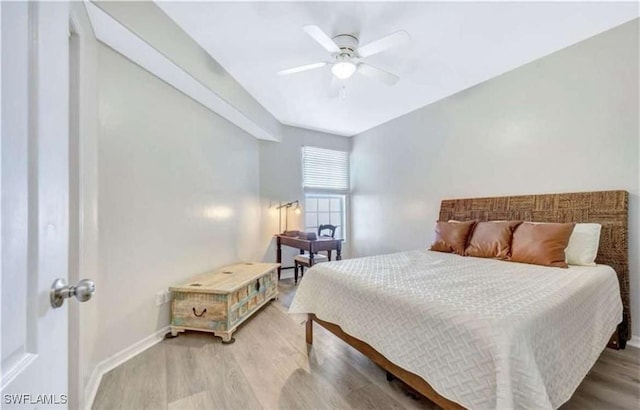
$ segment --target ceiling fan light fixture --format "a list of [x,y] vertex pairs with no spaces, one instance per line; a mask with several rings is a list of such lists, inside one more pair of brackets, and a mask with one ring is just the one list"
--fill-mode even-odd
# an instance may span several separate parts
[[331,92],[327,95],[345,97],[345,85],[339,82],[349,79],[356,71],[362,75],[381,82],[389,86],[395,85],[400,80],[398,76],[368,64],[361,59],[380,53],[397,46],[401,45],[409,40],[409,35],[405,30],[400,30],[361,46],[356,35],[341,33],[332,37],[328,36],[321,28],[315,25],[306,25],[303,29],[315,41],[331,54],[331,61],[322,62],[309,64],[279,71],[278,75],[288,75],[319,68],[329,65],[332,71],[331,82]]
[[343,62],[338,62],[333,65],[331,69],[332,73],[339,79],[344,80],[350,78],[354,74],[356,70],[356,66],[354,63],[347,61],[341,61]]

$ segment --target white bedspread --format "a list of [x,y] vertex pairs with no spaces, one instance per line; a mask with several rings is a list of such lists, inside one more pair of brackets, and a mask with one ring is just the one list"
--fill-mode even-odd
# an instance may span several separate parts
[[308,271],[300,283],[289,313],[315,313],[320,319],[340,325],[345,332],[368,343],[395,364],[422,377],[441,395],[471,409],[541,409],[556,408],[569,399],[599,356],[622,317],[622,307],[617,278],[612,268],[603,265],[560,269],[425,251],[413,251],[318,264]]

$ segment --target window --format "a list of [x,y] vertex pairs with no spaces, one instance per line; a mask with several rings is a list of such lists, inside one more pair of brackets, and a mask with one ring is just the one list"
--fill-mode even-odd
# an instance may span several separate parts
[[305,214],[305,231],[317,233],[318,225],[329,224],[337,226],[335,237],[346,240],[346,213],[347,195],[349,191],[349,152],[305,146],[302,150],[303,178],[303,186],[305,193],[305,204],[304,208]]
[[317,194],[305,194],[305,231],[317,233],[318,226],[325,224],[329,224],[337,226],[334,238],[346,240],[345,195]]

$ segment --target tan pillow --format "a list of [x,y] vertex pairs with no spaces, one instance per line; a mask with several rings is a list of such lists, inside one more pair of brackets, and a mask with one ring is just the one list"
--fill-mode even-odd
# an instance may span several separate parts
[[438,221],[436,227],[436,237],[430,249],[433,251],[452,253],[463,255],[467,244],[468,239],[476,221],[460,222],[450,222]]
[[566,268],[569,267],[565,261],[565,251],[575,224],[571,223],[537,223],[523,222],[514,230],[511,248],[511,256],[509,260],[516,262],[526,263],[546,266]]
[[475,227],[468,245],[465,251],[465,255],[475,257],[488,258],[505,259],[509,256],[510,252],[513,232],[522,221],[489,221],[487,222],[479,222]]

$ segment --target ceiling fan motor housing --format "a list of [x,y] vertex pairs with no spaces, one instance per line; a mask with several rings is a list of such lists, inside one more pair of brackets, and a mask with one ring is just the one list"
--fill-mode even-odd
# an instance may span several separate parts
[[340,57],[345,55],[351,58],[357,57],[357,50],[359,43],[358,39],[356,36],[348,34],[341,34],[334,37],[333,36],[333,40],[340,49],[341,50]]

